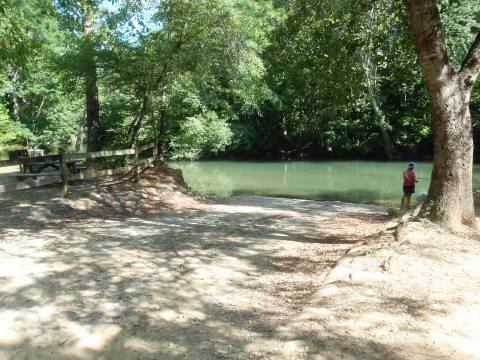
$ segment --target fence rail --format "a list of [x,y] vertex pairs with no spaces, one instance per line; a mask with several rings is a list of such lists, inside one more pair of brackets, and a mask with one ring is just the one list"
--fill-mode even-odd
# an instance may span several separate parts
[[[16,177],[17,179],[30,177],[34,178],[30,184],[23,182],[4,185],[0,184],[0,192],[14,191],[43,186],[55,183],[62,182],[62,193],[64,197],[68,194],[69,182],[73,180],[79,180],[90,179],[105,176],[123,174],[133,171],[137,182],[140,181],[141,166],[157,165],[159,163],[157,142],[148,144],[128,149],[99,151],[95,152],[75,153],[66,153],[64,149],[59,149],[59,155],[52,155],[28,158],[22,158],[15,160],[8,160],[0,161],[0,167],[19,165],[21,168],[27,165],[42,164],[49,161],[58,161],[59,172],[43,173],[21,174],[12,174],[6,175],[6,178]],[[80,172],[75,174],[71,174],[67,165],[69,161],[80,160],[84,160],[122,156],[127,156],[134,155],[134,164],[130,166],[125,166],[116,168],[99,170],[87,168]],[[148,158],[140,159],[140,153],[152,149],[153,156]],[[48,177],[48,179],[35,179],[38,177]],[[58,179],[51,178],[58,176]]]
[[69,160],[92,159],[96,158],[109,157],[120,156],[131,155],[135,154],[135,149],[124,149],[124,150],[102,151],[82,153],[74,153],[66,154],[66,158]]
[[155,148],[157,144],[155,143],[151,143],[149,144],[148,144],[141,146],[138,148],[139,152],[142,152],[148,150],[152,148]]

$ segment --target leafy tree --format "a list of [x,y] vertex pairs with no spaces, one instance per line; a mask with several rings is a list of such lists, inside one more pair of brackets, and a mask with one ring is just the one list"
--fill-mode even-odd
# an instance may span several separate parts
[[443,33],[441,19],[436,0],[405,0],[410,15],[412,35],[416,47],[418,59],[422,70],[425,87],[429,96],[433,116],[434,138],[434,162],[428,199],[422,209],[423,214],[440,223],[454,229],[460,228],[461,223],[476,227],[472,188],[473,144],[472,131],[472,123],[469,105],[473,87],[480,71],[480,31],[476,29],[471,29],[478,33],[459,70],[455,70],[448,56]]
[[99,20],[99,9],[100,1],[92,0],[83,0],[79,1],[67,0],[58,0],[56,8],[58,12],[60,22],[63,26],[63,29],[69,33],[69,39],[74,47],[69,55],[76,58],[74,63],[79,69],[83,79],[84,84],[85,104],[85,121],[87,128],[87,149],[90,151],[97,151],[102,149],[105,141],[105,133],[100,121],[100,106],[98,90],[98,76],[97,71],[98,49],[101,44],[98,37],[96,24]]
[[[62,144],[79,150],[84,141],[90,150],[131,146],[135,143],[160,141],[163,154],[172,158],[193,158],[230,155],[239,157],[252,156],[263,158],[346,157],[413,157],[431,154],[431,119],[429,99],[422,84],[414,47],[408,34],[408,14],[401,0],[330,0],[321,2],[310,0],[170,0],[151,2],[133,0],[107,1],[38,0],[26,1],[2,0],[0,4],[0,102],[8,111],[9,121],[32,132],[28,144],[48,146]],[[471,42],[472,30],[478,28],[479,5],[473,0],[454,1],[440,0],[440,15],[445,27],[445,43],[454,69],[459,69]],[[480,114],[479,85],[472,90],[472,115]],[[9,125],[12,133],[11,141],[23,142]]]
[[[68,143],[72,141],[72,133],[70,129],[76,122],[76,99],[71,96],[63,83],[57,61],[64,48],[65,38],[57,26],[57,21],[51,2],[42,0],[32,1],[6,1],[2,2],[3,13],[1,13],[2,50],[0,54],[0,95],[9,110],[10,117],[17,123],[14,128],[23,129],[28,127],[29,133],[28,138],[30,144],[53,145],[63,142]],[[19,139],[19,144],[25,144],[13,132],[12,136]]]
[[[111,131],[121,131],[129,142],[160,139],[164,145],[174,151],[173,157],[178,157],[178,141],[188,127],[189,133],[198,127],[189,126],[193,119],[211,119],[214,112],[217,124],[222,130],[240,118],[260,111],[262,102],[271,94],[265,82],[265,69],[260,55],[267,42],[269,2],[254,2],[242,0],[228,1],[171,1],[163,1],[156,9],[153,17],[149,20],[150,28],[147,33],[140,33],[135,43],[119,35],[118,23],[110,29],[115,40],[110,45],[115,58],[110,69],[112,73],[106,79],[109,88],[123,88],[124,94],[129,94],[123,110],[129,120],[121,122],[122,126]],[[197,145],[192,145],[192,153],[211,154],[210,150],[197,152],[193,150]],[[188,144],[183,142],[183,148]]]

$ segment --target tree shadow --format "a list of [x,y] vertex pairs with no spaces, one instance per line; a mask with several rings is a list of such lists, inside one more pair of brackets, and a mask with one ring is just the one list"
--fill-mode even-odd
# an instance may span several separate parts
[[319,285],[322,274],[354,243],[339,238],[335,241],[305,241],[309,235],[344,213],[340,206],[324,208],[305,204],[292,210],[284,203],[284,209],[259,205],[247,209],[237,205],[219,204],[206,209],[151,215],[140,218],[126,217],[110,220],[92,219],[73,222],[63,227],[46,223],[41,229],[5,223],[0,250],[1,258],[5,260],[0,279],[0,329],[8,329],[0,338],[0,349],[8,357],[27,358],[33,354],[37,358],[107,358],[124,359],[193,358],[200,359],[223,358],[260,358],[272,350],[264,347],[252,351],[249,347],[257,339],[278,339],[278,328],[296,313]]
[[62,226],[68,222],[72,223],[84,219],[120,219],[126,216],[142,215],[165,212],[169,212],[198,207],[199,203],[182,184],[181,174],[174,169],[162,168],[158,169],[148,168],[143,173],[139,184],[136,183],[130,174],[76,182],[76,185],[70,187],[69,195],[64,200],[61,196],[61,187],[57,185],[0,194],[0,223],[8,223],[10,227],[15,225],[19,228],[41,228],[56,225]]

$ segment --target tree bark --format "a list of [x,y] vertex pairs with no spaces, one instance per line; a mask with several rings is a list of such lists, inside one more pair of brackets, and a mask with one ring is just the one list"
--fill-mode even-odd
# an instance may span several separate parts
[[428,197],[421,209],[420,216],[427,217],[453,230],[460,229],[462,224],[476,228],[472,184],[473,150],[472,122],[469,107],[471,91],[480,67],[477,65],[480,55],[479,35],[459,73],[455,72],[449,61],[444,41],[441,21],[436,0],[405,0],[410,16],[412,36],[415,44],[417,55],[422,71],[424,84],[429,97],[433,116],[434,154],[433,168]]
[[9,94],[11,105],[11,115],[14,120],[18,122],[20,121],[20,102],[17,93],[15,89],[18,81],[18,69],[14,68],[13,68],[9,75],[9,79],[12,83],[14,90],[12,90]]
[[375,90],[371,81],[368,68],[364,66],[365,70],[365,74],[367,82],[368,94],[370,102],[375,114],[376,118],[375,122],[379,128],[380,134],[382,138],[385,155],[389,161],[393,159],[395,153],[391,139],[387,129],[388,124],[385,119],[385,115],[379,106],[376,99]]
[[166,136],[167,122],[167,117],[166,90],[166,86],[162,90],[160,108],[159,114],[158,133],[158,150],[159,158],[163,161],[165,154],[167,150]]
[[143,97],[140,107],[138,115],[132,123],[129,129],[130,139],[130,143],[132,147],[135,143],[136,144],[139,131],[141,127],[146,114],[149,99],[149,95],[147,91]]
[[[389,132],[388,133],[389,127],[384,113],[380,107],[377,100],[377,67],[372,58],[372,50],[375,48],[372,36],[370,35],[368,39],[368,45],[366,45],[366,50],[360,50],[360,60],[364,71],[366,83],[367,83],[368,97],[376,118],[375,123],[378,127],[383,143],[385,156],[390,160],[394,159],[396,156],[395,151]],[[367,20],[368,24],[371,28],[375,28],[375,24],[377,21],[377,10],[373,2],[373,6],[369,10],[367,14]]]
[[86,108],[87,134],[87,148],[89,152],[102,150],[104,138],[104,131],[100,122],[100,105],[98,96],[96,59],[94,46],[91,38],[93,29],[92,10],[88,3],[84,8],[83,31],[83,54],[85,58],[85,86]]
[[42,97],[41,103],[40,104],[37,110],[36,114],[34,118],[34,122],[35,120],[36,122],[41,114],[43,106],[45,101],[45,97]]
[[422,212],[433,220],[441,223],[452,229],[459,228],[460,223],[474,227],[476,226],[474,209],[472,183],[473,151],[473,144],[472,123],[469,108],[469,94],[464,89],[458,76],[454,76],[450,87],[452,94],[446,96],[439,93],[433,95],[436,101],[432,102],[432,107],[434,119],[433,127],[434,139],[434,161],[432,175],[427,203]]
[[75,142],[74,152],[77,153],[80,151],[82,143],[83,143],[84,128],[86,124],[86,115],[85,112],[81,119],[77,129],[76,144]]

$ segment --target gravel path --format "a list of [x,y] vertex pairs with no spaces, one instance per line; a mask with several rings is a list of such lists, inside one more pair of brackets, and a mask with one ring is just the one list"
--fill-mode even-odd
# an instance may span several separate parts
[[319,287],[328,269],[353,246],[382,228],[385,216],[381,207],[303,200],[256,197],[235,197],[190,210],[137,217],[130,216],[113,220],[81,219],[64,224],[49,224],[30,228],[13,222],[3,223],[0,238],[0,359],[250,359],[267,358],[288,350],[292,343],[282,330],[301,313]]

